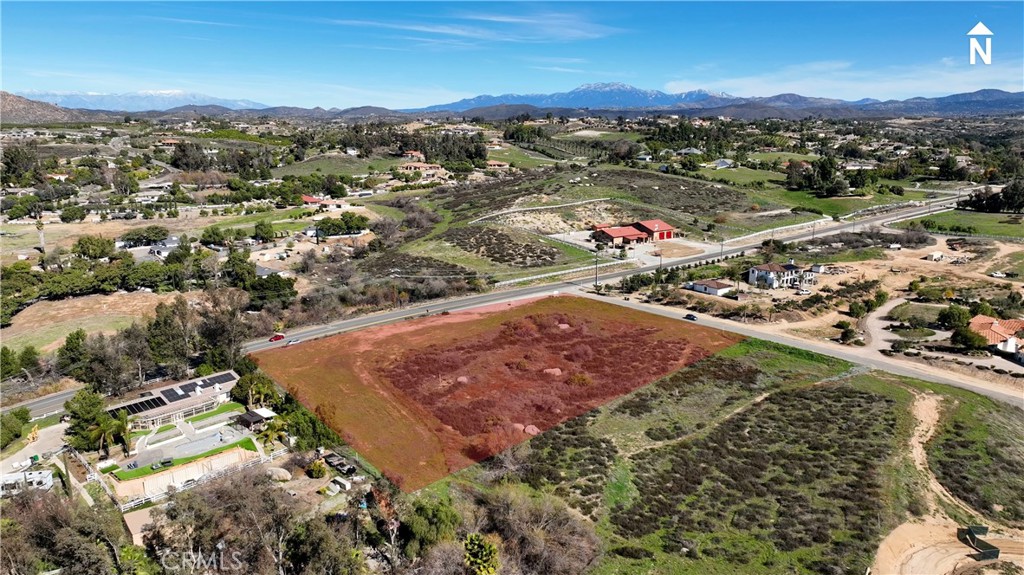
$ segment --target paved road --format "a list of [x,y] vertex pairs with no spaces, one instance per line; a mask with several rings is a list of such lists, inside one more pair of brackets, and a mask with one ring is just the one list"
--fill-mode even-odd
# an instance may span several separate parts
[[[700,324],[801,349],[807,350],[842,359],[878,370],[966,389],[1024,409],[1024,395],[1016,395],[980,387],[963,381],[957,374],[951,372],[948,376],[940,375],[922,369],[915,364],[897,359],[887,357],[871,350],[849,347],[823,342],[817,342],[800,338],[762,331],[753,326],[695,313]],[[668,317],[681,318],[684,313],[679,310],[655,305],[623,300],[619,298],[596,296],[587,294],[588,297]]]
[[63,445],[63,434],[69,424],[63,423],[47,427],[39,430],[39,435],[37,441],[25,445],[23,448],[0,461],[0,472],[6,474],[14,471],[14,463],[24,461],[28,459],[33,455],[41,455],[44,453],[59,450]]
[[[439,313],[443,311],[452,311],[543,294],[593,281],[589,278],[573,282],[559,281],[540,285],[517,288],[464,297],[454,300],[427,303],[403,309],[389,311],[347,320],[342,320],[325,325],[302,328],[288,332],[285,340],[272,343],[265,340],[253,340],[242,347],[245,352],[250,353],[281,346],[292,340],[302,341],[424,315],[426,313]],[[923,207],[870,217],[851,222],[844,222],[821,230],[803,231],[788,235],[779,235],[777,239],[788,241],[797,241],[830,235],[851,230],[856,227],[880,225],[890,220],[914,217],[928,213],[936,208],[930,205]],[[664,266],[674,266],[693,263],[708,259],[734,255],[759,248],[762,240],[738,244],[725,244],[718,253],[704,254],[664,261]],[[658,266],[653,265],[600,275],[599,282],[604,283],[617,280],[632,274],[654,271]],[[946,199],[935,203],[943,204],[956,200]]]
[[[272,343],[264,339],[250,341],[243,346],[243,352],[250,353],[284,345],[291,340],[303,341],[424,315],[470,308],[509,300],[541,295],[579,286],[594,281],[588,278],[571,282],[559,280],[550,283],[467,296],[451,300],[430,302],[421,305],[367,315],[352,319],[341,320],[325,325],[305,327],[287,332],[285,340]],[[777,235],[776,239],[788,241],[798,241],[835,234],[874,225],[882,225],[891,220],[911,218],[927,214],[955,202],[955,198],[947,198],[928,205],[836,224],[826,228]],[[706,259],[733,255],[759,248],[761,243],[761,238],[754,241],[724,243],[718,253],[699,255],[664,261],[664,266],[674,266],[698,262]],[[21,403],[29,408],[34,416],[62,409],[63,403],[75,392],[64,392]],[[654,271],[658,266],[653,265],[600,275],[599,282],[604,283],[617,280],[632,274]],[[799,348],[803,340],[793,340]],[[17,406],[4,406],[4,410]],[[915,377],[925,377],[921,373]]]

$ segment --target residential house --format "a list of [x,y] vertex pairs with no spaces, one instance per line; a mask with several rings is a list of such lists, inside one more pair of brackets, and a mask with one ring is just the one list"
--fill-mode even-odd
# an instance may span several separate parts
[[794,264],[793,260],[786,264],[770,263],[751,267],[748,271],[747,282],[752,285],[759,286],[763,286],[770,289],[776,289],[780,287],[789,287],[800,284],[804,275],[800,267]]
[[314,208],[319,208],[323,200],[322,199],[307,195],[302,195],[301,198],[303,202],[303,207]]
[[696,148],[691,147],[687,148],[683,148],[675,152],[679,156],[701,155],[705,152],[703,150]]
[[441,169],[441,166],[437,164],[420,162],[411,162],[397,166],[399,170],[405,172],[414,172],[418,171],[425,175],[431,175],[435,172]]
[[131,429],[148,429],[183,420],[189,417],[213,410],[229,400],[230,392],[240,377],[233,371],[225,371],[150,390],[141,397],[115,405],[107,409],[108,414],[116,418],[122,409],[130,415]]
[[422,152],[415,150],[408,150],[403,153],[403,158],[410,159],[416,161],[424,162],[426,158]]
[[1018,355],[1022,349],[1021,338],[1016,335],[1024,330],[1024,320],[1014,319],[1005,320],[979,314],[970,320],[969,329],[985,338],[990,346],[999,351]]
[[488,169],[503,170],[508,169],[511,165],[507,162],[500,161],[494,160],[487,160],[486,164]]
[[728,159],[719,159],[712,162],[702,165],[706,168],[711,168],[716,170],[735,167],[735,161]]
[[687,283],[686,288],[697,292],[717,296],[723,296],[734,290],[734,285],[715,279],[706,279]]

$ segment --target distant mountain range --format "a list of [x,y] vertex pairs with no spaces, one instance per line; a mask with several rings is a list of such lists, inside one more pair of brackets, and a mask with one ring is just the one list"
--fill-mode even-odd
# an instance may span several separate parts
[[[549,113],[555,116],[624,116],[629,118],[655,114],[673,114],[691,116],[724,116],[747,120],[768,118],[799,119],[810,117],[833,118],[887,118],[905,116],[950,116],[1024,114],[1024,93],[989,89],[942,97],[881,101],[869,98],[855,101],[810,97],[792,94],[745,98],[703,90],[669,94],[655,90],[644,90],[620,83],[582,85],[573,91],[551,94],[483,96],[412,110],[393,110],[370,106],[343,109],[331,108],[270,107],[246,100],[228,100],[181,92],[161,92],[112,95],[75,95],[87,99],[88,104],[76,106],[65,104],[79,102],[69,94],[60,95],[64,104],[54,106],[55,95],[45,102],[34,101],[47,94],[34,93],[31,100],[4,92],[0,97],[0,114],[5,124],[20,124],[91,121],[117,121],[127,112],[135,117],[162,120],[196,119],[202,116],[240,119],[261,117],[315,120],[405,120],[417,118],[480,117],[489,120],[498,120],[523,114],[541,118]],[[100,106],[101,98],[112,98],[108,103],[120,105]],[[161,101],[167,106],[141,111]]]
[[17,92],[16,94],[33,100],[51,103],[66,108],[131,112],[160,111],[190,105],[204,106],[209,105],[221,106],[232,110],[269,108],[267,105],[245,99],[235,100],[219,98],[197,93],[191,93],[179,90],[161,90],[159,91],[144,91],[116,94],[102,94],[78,92],[56,92],[34,91]]
[[698,107],[707,107],[736,99],[728,94],[699,90],[676,94],[669,94],[656,90],[645,90],[621,83],[597,83],[583,85],[571,91],[551,94],[506,94],[498,96],[483,95],[447,104],[436,105],[418,109],[402,110],[407,112],[464,111],[477,108],[501,105],[524,104],[542,108],[663,108],[705,104]]

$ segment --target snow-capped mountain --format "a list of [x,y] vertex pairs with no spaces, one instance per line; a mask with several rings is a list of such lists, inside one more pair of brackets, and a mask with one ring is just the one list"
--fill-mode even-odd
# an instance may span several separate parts
[[702,90],[697,90],[676,94],[669,94],[656,90],[644,90],[622,83],[595,83],[582,85],[572,91],[550,94],[505,94],[497,96],[483,95],[451,103],[432,106],[417,110],[425,112],[442,110],[463,111],[474,108],[499,105],[518,104],[525,104],[541,107],[564,108],[646,108],[667,107],[690,104],[711,100],[730,101],[736,98],[727,94]]
[[117,94],[110,94],[79,92],[59,92],[29,91],[17,92],[18,95],[34,100],[55,104],[65,108],[135,112],[155,110],[165,110],[190,105],[200,106],[215,105],[235,110],[244,109],[267,109],[267,105],[244,99],[224,99],[197,93],[192,93],[179,90],[151,90]]

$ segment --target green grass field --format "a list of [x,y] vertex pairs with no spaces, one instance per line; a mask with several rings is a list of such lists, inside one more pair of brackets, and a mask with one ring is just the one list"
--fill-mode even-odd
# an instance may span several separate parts
[[891,310],[888,316],[892,320],[905,322],[909,321],[912,317],[917,317],[923,320],[928,324],[936,323],[939,314],[945,306],[939,305],[929,305],[907,302],[905,302],[898,305]]
[[357,175],[368,174],[372,168],[377,171],[384,172],[388,171],[393,167],[406,162],[399,158],[375,158],[371,159],[354,157],[345,155],[329,155],[316,157],[272,170],[273,177],[280,177],[288,175],[309,175],[315,173],[348,175],[352,176]]
[[1018,238],[1024,238],[1024,226],[1019,217],[1008,214],[995,214],[956,210],[951,210],[897,223],[896,227],[906,228],[913,222],[920,222],[926,219],[931,220],[940,225],[948,227],[956,225],[976,227],[977,234]]
[[508,162],[521,169],[531,169],[543,166],[549,166],[554,164],[555,160],[542,155],[536,152],[528,152],[513,145],[501,150],[488,150],[488,159]]
[[920,200],[924,200],[927,194],[923,192],[909,190],[902,196],[890,194],[875,194],[868,197],[853,197],[825,198],[819,197],[810,192],[781,189],[775,190],[755,191],[749,192],[752,196],[766,202],[778,203],[792,207],[800,207],[817,209],[830,216],[840,216],[873,206]]
[[242,413],[246,410],[241,404],[234,402],[228,402],[215,409],[186,419],[187,422],[195,424],[196,423],[225,413],[234,412]]
[[785,175],[777,172],[762,170],[756,170],[744,167],[717,170],[709,168],[701,168],[698,172],[710,178],[719,178],[727,180],[734,184],[747,184],[759,181],[766,182],[782,182],[786,179]]
[[89,333],[110,333],[127,327],[140,319],[135,315],[106,314],[43,325],[36,329],[9,336],[5,333],[3,337],[3,345],[15,350],[20,350],[30,345],[39,350],[45,349],[65,339],[67,335],[79,329],[83,329]]

